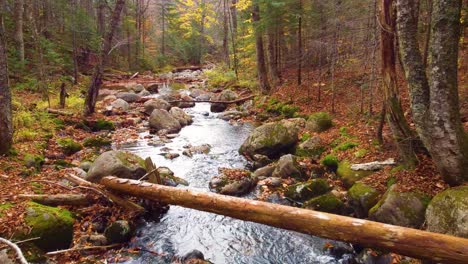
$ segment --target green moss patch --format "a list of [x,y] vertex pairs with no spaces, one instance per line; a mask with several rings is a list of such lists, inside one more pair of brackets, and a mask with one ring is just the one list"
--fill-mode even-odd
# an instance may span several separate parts
[[311,199],[306,202],[303,207],[309,209],[325,212],[337,214],[341,213],[342,209],[343,209],[344,203],[334,195],[330,193],[328,193]]
[[333,155],[327,155],[321,160],[321,164],[329,168],[334,170],[338,167],[339,163],[339,161],[337,157]]
[[324,194],[330,190],[330,187],[325,179],[314,179],[307,182],[295,184],[288,187],[285,192],[285,196],[293,200],[301,202],[305,201],[317,196]]
[[130,167],[133,165],[138,165],[144,168],[146,167],[145,162],[143,159],[136,155],[126,152],[119,151],[116,156],[125,166]]
[[343,182],[348,188],[350,187],[356,182],[372,174],[374,172],[370,171],[356,171],[351,169],[351,165],[348,161],[344,161],[339,163],[337,170],[337,174]]
[[86,138],[84,141],[83,145],[86,147],[100,148],[105,147],[111,146],[112,142],[112,141],[104,137],[98,136],[99,137],[94,137]]
[[334,150],[344,151],[357,147],[359,144],[355,142],[344,142],[340,144],[339,144]]
[[306,129],[307,129],[313,132],[322,132],[327,130],[333,126],[332,118],[331,117],[328,113],[322,112],[318,112],[309,116],[309,117],[306,124]]
[[82,150],[83,147],[78,143],[73,140],[74,139],[68,138],[57,139],[57,144],[59,145],[65,155],[71,155],[81,150]]
[[372,207],[378,203],[380,194],[377,190],[361,182],[357,182],[349,189],[348,194],[350,204],[353,208],[358,217],[367,217],[369,211]]

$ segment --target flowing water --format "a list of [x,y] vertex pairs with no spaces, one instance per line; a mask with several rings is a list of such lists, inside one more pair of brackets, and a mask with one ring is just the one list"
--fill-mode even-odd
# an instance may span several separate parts
[[[175,256],[181,256],[195,249],[203,252],[205,259],[217,264],[230,263],[339,263],[343,262],[325,254],[322,249],[327,240],[307,235],[275,228],[260,224],[238,220],[232,218],[214,214],[175,206],[171,206],[168,212],[159,221],[151,221],[138,228],[136,240],[132,246],[145,248],[165,255],[160,257],[150,253],[144,253],[128,263],[171,263]],[[205,116],[209,109],[209,104],[198,103],[195,108],[185,110],[194,117],[194,123],[182,129],[178,137],[163,147],[170,147],[173,151],[180,154],[184,146],[190,144],[196,146],[209,143],[212,147],[210,154],[197,154],[190,158],[183,155],[173,160],[169,160],[160,155],[162,147],[150,147],[144,139],[132,146],[123,148],[144,158],[149,157],[159,166],[169,167],[178,177],[182,177],[190,183],[188,188],[208,193],[208,183],[211,177],[218,175],[218,167],[244,168],[247,162],[237,151],[254,127],[250,124],[232,125],[218,118],[213,114]]]

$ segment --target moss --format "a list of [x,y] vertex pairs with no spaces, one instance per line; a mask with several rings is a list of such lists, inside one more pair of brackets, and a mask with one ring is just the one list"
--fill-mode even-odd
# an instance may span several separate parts
[[320,147],[313,149],[309,149],[299,148],[300,147],[296,148],[295,155],[301,157],[319,157],[325,150],[325,148],[324,147]]
[[361,149],[357,150],[354,154],[354,156],[357,158],[362,158],[366,156],[368,152],[368,150],[364,149]]
[[24,158],[24,163],[26,167],[31,168],[35,168],[36,170],[40,170],[41,166],[44,164],[45,160],[45,159],[42,155],[26,154]]
[[111,146],[112,142],[112,141],[106,138],[99,136],[98,137],[86,138],[83,145],[86,147],[102,148],[103,147]]
[[370,208],[377,204],[380,193],[375,189],[361,182],[357,182],[349,189],[348,194],[350,201],[353,205],[358,206],[361,211],[362,209],[362,214],[366,215]]
[[33,202],[28,202],[27,213],[25,219],[25,223],[31,228],[31,232],[27,234],[21,234],[20,237],[26,238],[41,237],[33,243],[43,250],[48,251],[59,249],[67,248],[72,242],[74,219],[72,214],[68,210],[41,205]]
[[145,165],[145,161],[141,158],[140,157],[135,155],[128,152],[119,151],[116,156],[125,166],[130,167],[133,165],[138,165],[143,168],[147,167]]
[[332,169],[336,169],[338,167],[339,163],[339,161],[337,157],[333,155],[329,154],[330,155],[326,155],[321,161],[321,164],[327,167]]
[[386,184],[387,188],[389,188],[397,182],[397,179],[394,177],[389,177],[387,180]]
[[57,139],[57,143],[61,148],[64,154],[69,155],[71,155],[81,150],[82,150],[83,147],[78,143],[73,140],[74,139],[68,138]]
[[341,136],[344,137],[349,137],[348,131],[347,127],[343,126],[344,127],[340,127],[339,131]]
[[394,174],[400,171],[406,170],[404,169],[406,168],[402,165],[398,165],[400,166],[397,166],[391,169],[390,172],[392,174]]
[[356,147],[360,144],[353,142],[344,142],[338,145],[338,146],[334,148],[334,150],[345,151],[349,149],[351,149]]
[[327,113],[323,112],[318,112],[309,116],[308,121],[308,129],[314,132],[322,132],[332,127],[332,125],[333,125],[331,116]]
[[114,222],[107,227],[104,233],[107,239],[108,243],[114,244],[115,243],[123,243],[127,242],[130,237],[131,233],[131,230],[129,225],[127,221],[125,221],[119,220]]
[[309,133],[306,133],[302,134],[302,135],[300,139],[301,142],[304,142],[311,138],[311,135]]
[[115,130],[115,126],[113,122],[101,119],[99,119],[95,122],[85,122],[84,125],[91,128],[92,131],[100,131],[104,130],[113,131]]
[[347,187],[351,187],[355,182],[372,174],[374,172],[370,171],[356,171],[351,169],[351,165],[348,161],[344,161],[339,163],[337,170],[337,174],[341,179],[343,182]]
[[298,201],[305,201],[314,197],[324,194],[330,190],[330,187],[325,179],[314,179],[307,182],[295,184],[288,187],[285,192],[285,196],[293,200]]
[[0,217],[4,216],[3,215],[3,211],[7,210],[15,205],[13,204],[8,202],[6,203],[0,204]]
[[303,207],[309,209],[336,214],[341,212],[344,205],[342,201],[332,194],[328,193],[311,199],[306,202]]
[[280,112],[284,117],[289,118],[290,118],[294,117],[299,110],[299,107],[295,106],[288,105],[284,105],[280,108]]
[[60,169],[74,167],[74,165],[62,159],[58,159],[60,160],[56,160],[54,163],[56,169]]

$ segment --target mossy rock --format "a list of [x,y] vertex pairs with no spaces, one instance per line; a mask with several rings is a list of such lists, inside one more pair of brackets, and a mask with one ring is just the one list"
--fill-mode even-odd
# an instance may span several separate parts
[[[224,169],[221,175],[212,178],[209,183],[209,188],[213,191],[222,194],[226,195],[241,196],[246,194],[250,192],[256,185],[258,180],[251,172],[243,170],[233,169]],[[236,175],[233,178],[232,175]]]
[[357,158],[362,158],[366,156],[368,152],[368,150],[364,149],[361,149],[357,150],[354,154],[354,156]]
[[328,193],[311,199],[304,203],[303,207],[307,209],[311,209],[313,210],[331,213],[335,214],[339,214],[343,211],[344,203],[334,195],[330,193]]
[[288,187],[287,188],[284,193],[286,197],[298,202],[303,202],[309,200],[314,197],[327,193],[330,189],[330,187],[325,179],[314,179],[309,181],[302,183],[295,184]]
[[442,233],[465,238],[468,238],[468,186],[460,186],[458,187],[450,188],[436,195],[430,202],[426,211],[426,216],[427,230],[433,232]]
[[99,137],[94,137],[86,138],[84,141],[83,145],[86,147],[98,148],[107,147],[111,146],[112,142],[112,141],[104,137],[98,136]]
[[24,163],[27,168],[35,168],[36,170],[40,170],[45,161],[45,159],[42,155],[26,154],[24,158]]
[[100,131],[105,130],[107,130],[111,131],[115,130],[115,126],[113,122],[101,119],[98,119],[93,126],[90,127],[94,130]]
[[362,179],[372,174],[374,172],[372,171],[364,171],[360,170],[356,171],[351,169],[351,164],[347,161],[343,161],[338,164],[337,173],[338,177],[340,178],[347,188],[350,188],[353,184]]
[[422,225],[425,219],[425,214],[426,208],[431,198],[427,195],[415,192],[400,192],[396,191],[399,185],[395,184],[387,190],[387,191],[377,204],[369,210],[369,218],[372,220],[385,223],[407,227],[418,228]]
[[333,126],[332,118],[331,117],[328,113],[322,112],[318,112],[309,116],[309,117],[306,123],[306,129],[312,132],[323,132],[327,130]]
[[65,155],[71,155],[79,151],[83,148],[80,144],[76,142],[72,139],[68,138],[57,139],[57,143],[60,147]]
[[71,212],[65,209],[41,205],[30,201],[26,209],[25,224],[30,228],[31,232],[20,232],[15,235],[15,238],[19,239],[23,239],[40,237],[41,238],[32,242],[39,248],[47,252],[50,251],[69,248],[73,238],[73,230],[74,218]]
[[325,150],[324,146],[322,144],[322,140],[318,137],[314,137],[308,139],[302,143],[296,148],[295,153],[296,156],[318,158]]
[[289,154],[282,156],[277,163],[275,169],[272,174],[273,177],[283,178],[287,178],[289,177],[297,179],[307,179],[307,175],[302,171],[297,160],[297,157],[290,154]]
[[349,189],[348,194],[348,198],[349,204],[353,209],[357,217],[361,218],[365,218],[368,216],[368,212],[373,206],[377,204],[380,194],[377,190],[361,182],[357,182]]
[[128,242],[128,241],[131,237],[131,230],[130,226],[128,222],[123,220],[119,220],[112,223],[105,229],[104,234],[109,244],[122,243]]
[[348,142],[344,142],[340,144],[336,147],[335,146],[334,150],[342,151],[345,151],[351,149],[352,149],[358,146],[359,144],[354,142],[350,142],[346,141]]
[[134,154],[128,152],[120,151],[109,151],[100,155],[95,161],[89,170],[87,175],[86,180],[94,182],[98,182],[102,179],[100,178],[111,175],[121,178],[138,179],[146,173],[145,164],[144,160],[138,156]]
[[332,170],[336,170],[338,168],[339,162],[338,158],[335,156],[330,154],[328,155],[327,155],[321,160],[321,164],[327,167]]

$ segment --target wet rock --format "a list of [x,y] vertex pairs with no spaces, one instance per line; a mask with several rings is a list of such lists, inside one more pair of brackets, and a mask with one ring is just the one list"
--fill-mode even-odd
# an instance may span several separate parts
[[172,107],[169,112],[174,118],[178,120],[181,126],[185,126],[189,125],[193,123],[193,121],[192,117],[185,112],[185,111],[180,108],[176,107]]
[[274,158],[278,156],[282,153],[287,153],[294,147],[298,140],[299,127],[294,122],[290,122],[287,120],[277,122],[267,123],[257,128],[253,131],[242,145],[239,150],[240,153],[251,157],[256,154],[260,154],[268,156],[270,158]]
[[201,114],[204,116],[208,116],[211,114],[208,112],[202,112]]
[[270,177],[266,179],[265,178],[266,185],[272,187],[276,188],[277,187],[281,187],[282,185],[282,179],[277,177]]
[[137,94],[141,97],[151,96],[150,95],[152,94],[150,92],[146,90],[143,90]]
[[425,219],[425,211],[430,199],[428,196],[414,192],[398,192],[397,189],[398,185],[394,183],[387,191],[379,202],[369,210],[369,219],[380,222],[407,227],[418,228],[421,226]]
[[109,244],[123,243],[128,242],[131,237],[131,230],[130,226],[128,222],[124,220],[119,220],[114,222],[113,222],[105,229],[104,234],[106,239]]
[[116,94],[116,97],[125,101],[129,103],[132,103],[137,101],[141,99],[142,98],[138,95],[134,93],[128,92],[121,92]]
[[205,261],[205,259],[203,253],[197,250],[192,250],[192,251],[186,254],[182,257],[182,262],[185,264],[206,264],[211,262]]
[[295,201],[302,202],[309,200],[314,197],[327,193],[330,189],[330,188],[326,180],[322,179],[314,179],[309,181],[302,183],[295,184],[288,187],[285,192],[285,196]]
[[127,152],[119,151],[109,151],[100,155],[93,164],[90,169],[87,175],[86,180],[94,182],[99,182],[101,178],[110,175],[122,178],[138,179],[146,173],[145,165],[144,160],[137,156],[133,154]]
[[353,210],[357,218],[366,218],[370,209],[377,204],[380,194],[377,190],[361,182],[357,182],[349,189],[348,194],[348,199],[349,205]]
[[156,84],[149,84],[146,88],[146,90],[153,94],[159,93],[158,92],[159,88],[159,84],[155,83]]
[[163,155],[166,159],[170,159],[171,160],[176,158],[180,156],[180,154],[176,153],[163,153],[160,155]]
[[106,236],[101,234],[95,234],[91,235],[85,235],[81,237],[80,236],[79,244],[83,245],[90,244],[93,246],[104,246],[108,244]]
[[150,128],[151,128],[157,131],[164,130],[166,130],[168,134],[169,133],[177,133],[181,130],[181,126],[178,120],[174,118],[171,114],[165,110],[155,109],[150,116],[149,120]]
[[327,130],[333,126],[331,125],[333,125],[331,116],[327,113],[322,112],[318,112],[309,116],[305,126],[306,129],[312,132],[322,132]]
[[131,87],[131,90],[135,92],[135,93],[139,93],[143,91],[144,89],[145,91],[145,87],[143,85],[139,84],[135,84],[135,85]]
[[287,178],[290,177],[298,179],[305,178],[304,174],[301,170],[297,161],[296,157],[290,154],[289,154],[282,156],[279,160],[273,173],[272,174],[273,177],[283,178]]
[[119,98],[120,99],[116,99],[111,105],[113,108],[114,109],[121,111],[127,111],[130,107],[128,103],[124,100]]
[[185,94],[183,94],[182,96],[181,94],[180,100],[182,100],[185,102],[178,102],[173,105],[180,108],[190,108],[195,106],[195,102],[191,102],[194,100],[191,97]]
[[168,111],[171,107],[171,106],[167,101],[157,98],[153,99],[152,99],[144,103],[144,112],[149,115],[156,109],[162,109]]
[[257,180],[249,171],[234,169],[223,169],[221,175],[214,177],[210,180],[209,186],[212,191],[222,194],[227,195],[240,196],[248,193],[256,186]]
[[296,148],[295,155],[302,157],[311,157],[315,159],[318,159],[325,149],[322,142],[321,138],[317,136],[316,136],[309,139],[302,143]]
[[[234,92],[230,90],[223,90],[219,96],[214,97],[214,101],[230,101],[238,99],[238,95]],[[212,103],[210,108],[211,112],[222,112],[226,110],[228,106],[227,104]]]
[[337,169],[337,173],[338,177],[342,180],[346,187],[350,187],[355,183],[360,180],[372,174],[373,173],[372,171],[368,171],[352,170],[351,168],[351,164],[346,161],[342,161],[344,162],[340,162]]
[[458,187],[450,188],[436,195],[430,202],[426,211],[426,216],[427,230],[433,232],[442,233],[465,238],[468,238],[468,186],[460,186]]
[[254,170],[255,169],[264,167],[273,162],[268,156],[259,154],[254,154],[252,158],[253,162],[252,166]]
[[276,167],[276,165],[274,164],[270,164],[266,166],[258,169],[253,173],[254,177],[258,177],[256,178],[263,177],[271,177]]
[[279,193],[275,192],[268,196],[265,201],[268,202],[276,204],[284,205],[289,206],[293,205],[292,204],[290,201],[280,195]]
[[170,168],[164,167],[160,167],[157,169],[164,184],[165,185],[174,187],[180,184],[181,185],[183,185],[188,186],[189,184],[187,181],[174,175],[174,172],[169,169]]
[[332,193],[328,193],[311,199],[304,203],[303,208],[314,210],[318,211],[331,213],[335,214],[339,214],[343,211],[344,203],[334,195]]
[[222,113],[218,115],[218,118],[227,121],[232,120],[236,120],[240,119],[246,115],[242,112],[234,110],[231,111],[227,111]]

